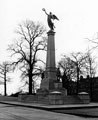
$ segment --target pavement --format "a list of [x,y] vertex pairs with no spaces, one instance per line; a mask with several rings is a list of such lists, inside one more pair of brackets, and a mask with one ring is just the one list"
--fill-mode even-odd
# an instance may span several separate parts
[[65,114],[58,113],[44,110],[37,109],[25,107],[16,106],[12,105],[4,104],[0,104],[0,120],[98,120],[98,118],[85,118],[80,116]]
[[74,115],[79,116],[92,118],[93,117],[98,118],[98,103],[81,104],[63,105],[48,105],[44,104],[32,103],[28,102],[30,103],[25,102],[11,101],[0,101],[0,103],[4,104],[17,106],[31,108],[35,108],[41,110],[47,110],[45,111],[60,113]]
[[0,103],[5,104],[13,105],[18,106],[24,107],[35,108],[47,110],[54,110],[67,109],[78,109],[91,108],[98,108],[98,103],[94,103],[84,104],[75,104],[61,105],[51,105],[43,104],[28,102],[29,103],[25,102],[13,101],[0,101]]

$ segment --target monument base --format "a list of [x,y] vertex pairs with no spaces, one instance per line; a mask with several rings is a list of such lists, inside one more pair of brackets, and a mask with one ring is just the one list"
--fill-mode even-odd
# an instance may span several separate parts
[[50,90],[44,89],[40,88],[42,89],[38,89],[36,95],[34,95],[20,94],[18,97],[18,101],[27,102],[35,102],[33,103],[37,102],[36,103],[46,104],[55,105],[59,105],[64,104],[64,97],[68,96],[67,95],[67,90],[63,88],[62,87],[62,83],[58,82],[54,83],[55,88]]
[[57,83],[58,82],[54,83],[55,88],[50,90],[44,89],[38,89],[36,95],[37,93],[38,98],[38,102],[39,101],[43,103],[54,105],[58,105],[57,104],[59,105],[64,104],[64,96],[67,96],[67,90],[63,88],[62,87],[62,83],[59,82]]
[[55,88],[50,90],[44,89],[40,88],[42,89],[38,89],[36,94],[34,95],[20,94],[18,97],[18,101],[27,102],[37,103],[44,104],[53,105],[57,105],[72,104],[81,104],[86,103],[88,102],[84,102],[84,99],[80,99],[80,97],[78,96],[67,96],[67,90],[63,88],[62,87],[62,83],[58,82],[55,82],[54,84]]
[[61,92],[57,91],[49,92],[48,94],[44,93],[46,92],[42,93],[41,89],[40,92],[35,95],[34,95],[20,94],[18,97],[18,101],[25,102],[30,102],[44,104],[57,105],[65,104],[64,103],[64,97]]
[[78,96],[65,96],[60,93],[60,92],[55,91],[48,94],[49,95],[43,94],[29,95],[24,94],[20,94],[18,97],[18,101],[22,102],[26,102],[29,103],[27,102],[34,103],[42,104],[51,105],[57,105],[72,104],[88,104],[83,102],[85,101],[81,100]]

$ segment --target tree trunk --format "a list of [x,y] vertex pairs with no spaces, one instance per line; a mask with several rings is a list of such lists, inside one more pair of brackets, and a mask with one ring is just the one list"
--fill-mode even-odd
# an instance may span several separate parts
[[30,71],[29,76],[29,94],[32,94],[32,73]]
[[29,94],[32,94],[32,50],[31,39],[30,42],[30,58],[29,71]]
[[79,91],[79,67],[77,65],[77,95]]
[[4,78],[4,96],[8,95],[6,93],[6,65],[5,67]]

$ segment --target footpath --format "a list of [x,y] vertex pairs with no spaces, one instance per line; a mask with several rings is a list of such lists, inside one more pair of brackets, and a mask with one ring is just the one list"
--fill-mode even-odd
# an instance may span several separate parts
[[0,101],[0,103],[5,104],[19,106],[23,107],[36,108],[36,109],[39,108],[37,109],[50,110],[58,110],[67,109],[65,110],[70,109],[78,109],[91,108],[98,108],[98,103],[94,103],[84,104],[77,104],[63,105],[53,105],[41,104],[29,102],[28,103],[26,102],[10,101]]
[[33,108],[42,110],[46,110],[47,111],[59,113],[66,114],[74,115],[88,118],[98,118],[98,103],[83,104],[69,105],[46,105],[34,103],[29,103],[14,101],[0,101],[0,103],[4,104],[17,106],[24,107]]
[[29,103],[25,102],[20,102],[16,100],[18,99],[14,99],[10,98],[4,99],[4,97],[1,98],[1,97],[0,96],[1,100],[0,98],[0,103],[3,104],[11,105],[16,106],[24,107],[33,108],[37,109],[44,110],[52,112],[56,112],[66,114],[75,115],[85,117],[93,117],[98,118],[98,103],[80,104],[72,104],[68,105],[70,104],[66,105],[52,105],[42,104],[27,102]]

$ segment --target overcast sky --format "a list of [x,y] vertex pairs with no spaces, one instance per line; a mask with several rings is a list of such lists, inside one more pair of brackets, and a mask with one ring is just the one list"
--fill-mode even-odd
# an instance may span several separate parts
[[88,40],[84,38],[89,38],[96,37],[96,33],[98,32],[98,0],[0,0],[0,62],[4,61],[8,59],[8,54],[6,51],[8,44],[12,43],[13,39],[15,38],[15,34],[14,32],[17,27],[18,24],[27,19],[29,19],[35,21],[39,21],[43,23],[47,28],[47,30],[49,29],[47,23],[47,19],[45,14],[42,10],[44,7],[49,14],[50,11],[58,17],[60,21],[54,21],[56,27],[55,32],[56,32],[55,36],[56,54],[56,59],[58,62],[58,58],[59,60],[61,54],[65,53],[67,54],[73,52],[79,51],[84,52],[88,48],[89,44]]

